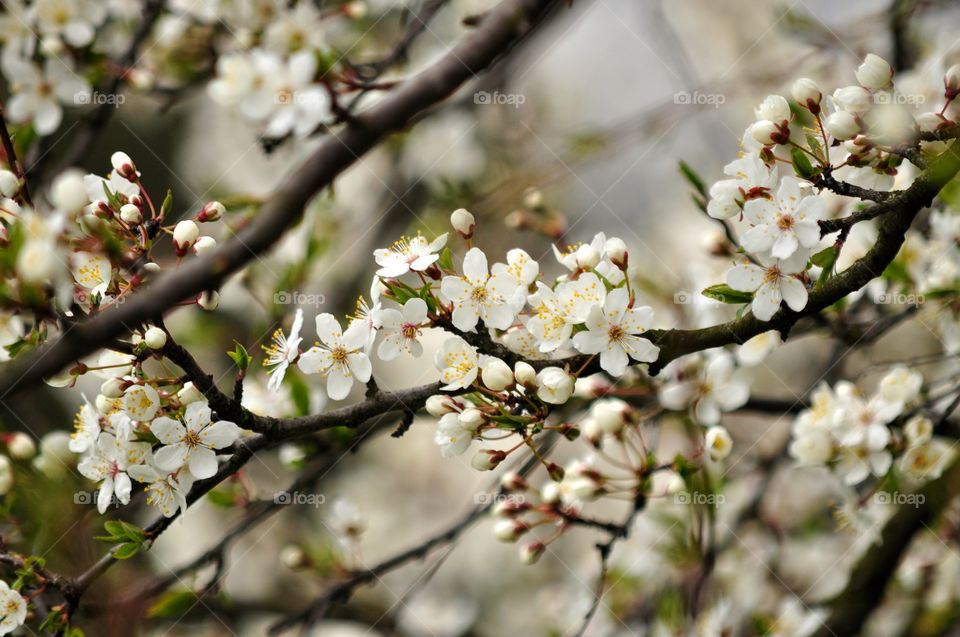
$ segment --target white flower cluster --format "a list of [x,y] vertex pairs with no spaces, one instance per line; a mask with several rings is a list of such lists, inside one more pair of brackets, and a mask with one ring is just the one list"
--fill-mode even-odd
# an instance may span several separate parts
[[[752,295],[751,308],[757,318],[768,321],[785,302],[790,309],[800,311],[807,305],[809,273],[813,252],[825,247],[818,222],[826,217],[832,196],[813,192],[818,179],[825,176],[883,192],[895,187],[895,179],[903,170],[903,158],[894,148],[917,139],[918,132],[932,132],[954,123],[956,88],[960,65],[952,67],[946,72],[943,109],[935,112],[919,112],[917,107],[923,100],[911,100],[894,89],[892,69],[883,59],[871,53],[857,71],[858,86],[842,87],[826,98],[815,82],[805,78],[796,81],[791,90],[796,109],[782,95],[769,95],[755,110],[756,121],[744,133],[741,157],[724,168],[729,177],[712,185],[706,212],[718,219],[742,222],[741,247],[753,260],[739,263],[727,273],[726,282],[732,289]],[[916,172],[909,169],[896,185],[906,187]],[[793,174],[784,174],[782,167],[790,167]]]
[[922,374],[902,366],[896,366],[882,378],[875,393],[868,398],[852,383],[843,380],[832,387],[821,385],[813,394],[810,407],[799,415],[794,424],[789,452],[801,465],[829,465],[848,485],[857,485],[870,477],[883,478],[892,468],[895,453],[901,457],[897,467],[902,474],[916,481],[922,481],[938,477],[953,455],[951,447],[945,440],[934,436],[934,424],[927,416],[906,408],[918,398],[923,382]]

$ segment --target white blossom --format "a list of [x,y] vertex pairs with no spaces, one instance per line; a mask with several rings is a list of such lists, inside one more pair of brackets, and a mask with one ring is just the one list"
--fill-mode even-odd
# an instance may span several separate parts
[[468,388],[477,378],[479,371],[479,361],[476,349],[459,337],[451,337],[444,341],[442,348],[436,352],[435,365],[441,372],[442,389],[448,391]]
[[806,267],[808,255],[805,251],[799,250],[786,259],[777,259],[773,257],[758,255],[761,265],[749,263],[736,266],[727,273],[727,282],[730,287],[736,290],[755,293],[751,304],[753,313],[757,319],[765,321],[773,317],[784,300],[793,311],[800,311],[806,306],[808,295],[806,288],[803,283],[792,275],[803,272]]
[[376,262],[380,267],[376,274],[384,278],[397,278],[411,271],[418,272],[423,272],[439,259],[439,252],[445,245],[448,237],[445,232],[430,243],[420,234],[412,238],[403,238],[387,249],[378,249],[373,252]]
[[744,214],[753,227],[741,236],[741,243],[748,252],[764,252],[769,250],[774,258],[786,259],[795,253],[799,247],[814,248],[820,241],[820,229],[817,222],[825,215],[826,205],[822,197],[815,195],[802,196],[799,180],[787,177],[781,181],[775,201],[763,198],[749,200],[744,206]]
[[270,377],[267,388],[275,392],[279,390],[287,369],[300,355],[299,346],[303,339],[300,335],[303,322],[303,309],[297,308],[289,336],[285,336],[281,327],[273,333],[270,346],[263,346],[264,351],[267,355],[263,362],[264,367],[270,368]]
[[620,376],[624,374],[631,359],[640,362],[655,362],[659,354],[659,348],[647,339],[639,336],[652,326],[653,318],[653,309],[647,306],[636,308],[628,307],[630,302],[628,291],[624,288],[616,288],[607,294],[602,307],[596,304],[592,307],[586,321],[587,331],[578,332],[573,338],[573,344],[581,352],[587,354],[600,354],[600,366],[613,376]]
[[365,351],[367,343],[367,333],[364,324],[358,321],[351,323],[346,331],[342,331],[340,324],[330,313],[324,313],[316,316],[316,330],[320,342],[301,355],[298,362],[299,369],[306,374],[320,374],[327,380],[326,389],[328,396],[335,400],[346,398],[352,387],[354,379],[362,383],[369,381],[372,371],[371,363]]
[[404,351],[415,357],[420,357],[423,351],[423,347],[419,340],[423,329],[428,322],[428,305],[423,299],[416,297],[408,300],[399,311],[391,308],[382,310],[379,316],[380,328],[383,338],[377,350],[377,355],[386,362],[395,359]]
[[457,329],[467,332],[474,331],[479,320],[483,320],[487,327],[503,330],[510,326],[515,317],[518,300],[522,306],[523,292],[511,276],[505,273],[489,275],[486,256],[479,248],[471,248],[463,260],[463,277],[445,276],[441,283],[441,295],[453,305],[452,322]]
[[211,410],[207,402],[193,402],[185,408],[182,422],[165,416],[157,418],[151,425],[151,431],[163,445],[155,452],[154,461],[159,469],[172,472],[186,465],[194,479],[205,479],[214,476],[217,470],[216,450],[228,447],[239,437],[240,430],[236,424],[228,421],[211,422]]

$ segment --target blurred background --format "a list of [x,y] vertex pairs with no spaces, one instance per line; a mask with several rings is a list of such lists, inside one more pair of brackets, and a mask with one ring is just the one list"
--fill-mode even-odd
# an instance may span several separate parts
[[[541,262],[541,271],[559,273],[550,245],[588,241],[598,231],[623,238],[664,324],[693,320],[671,300],[677,290],[697,290],[718,279],[727,261],[708,256],[719,227],[694,206],[677,164],[683,159],[711,184],[737,155],[740,138],[764,95],[787,92],[793,79],[807,75],[826,88],[854,83],[853,72],[866,53],[874,51],[917,77],[939,77],[957,43],[958,6],[950,2],[703,0],[575,0],[509,57],[423,120],[362,159],[312,203],[303,221],[278,247],[224,287],[220,308],[211,314],[187,307],[168,318],[167,326],[228,389],[233,378],[226,352],[238,341],[257,354],[278,325],[287,326],[297,304],[305,309],[307,339],[312,339],[314,313],[353,314],[358,295],[368,296],[375,265],[371,253],[405,235],[447,233],[450,210],[464,206],[478,218],[477,243],[497,259],[509,248],[521,246]],[[433,440],[435,423],[427,416],[397,441],[385,431],[333,464],[317,483],[314,503],[290,507],[230,545],[217,595],[178,608],[171,597],[149,625],[131,629],[128,616],[109,612],[111,600],[180,566],[211,546],[241,515],[227,485],[219,498],[203,500],[167,531],[148,555],[121,566],[97,585],[105,608],[90,607],[87,635],[260,635],[279,612],[297,609],[326,588],[324,576],[377,562],[447,527],[485,498],[493,477],[471,469],[467,458],[442,459]],[[534,568],[520,565],[514,546],[496,542],[485,520],[455,542],[359,591],[349,605],[338,607],[310,635],[390,635],[429,636],[570,635],[590,605],[598,565],[594,545],[602,536],[587,529],[566,534]],[[824,527],[823,506],[839,497],[814,472],[766,466],[783,451],[790,419],[735,417],[727,421],[744,459],[729,478],[725,552],[715,571],[731,599],[776,617],[786,589],[808,603],[827,598],[843,586],[845,567],[859,555],[854,536],[807,533]],[[103,174],[115,149],[133,156],[151,193],[173,189],[175,210],[190,215],[213,198],[241,208],[244,198],[264,198],[319,141],[291,141],[267,152],[249,122],[215,104],[199,86],[161,96],[131,94],[82,167]],[[591,635],[639,635],[630,619],[690,580],[680,517],[665,502],[641,514],[629,540],[618,544],[611,563],[616,580],[587,633]],[[24,490],[4,500],[9,536],[29,539],[51,568],[74,574],[95,560],[105,549],[90,538],[101,530],[94,507],[73,502],[73,490],[93,489],[68,466],[58,475],[22,476]],[[774,353],[753,394],[789,402],[805,394],[831,362],[831,344],[800,338]],[[97,394],[95,380],[69,391],[42,389],[3,402],[2,426],[36,435],[68,427],[84,393]],[[421,8],[418,2],[369,0],[366,36],[351,30],[332,34],[355,64],[382,58]],[[443,6],[410,51],[409,62],[389,75],[398,79],[429,65],[468,29],[462,21],[493,6],[492,0],[454,0]],[[269,396],[259,368],[246,380],[245,405],[263,414],[284,415],[323,409],[328,401],[309,385]],[[266,499],[293,480],[303,449],[289,446],[252,461],[240,480],[248,493]],[[383,388],[400,388],[437,380],[429,347],[421,361],[375,362],[374,377]],[[919,326],[892,336],[883,354],[920,353],[932,337]],[[762,523],[737,526],[739,500],[762,509]],[[211,567],[174,585],[174,591],[205,585],[214,572]],[[563,442],[556,451],[559,459],[583,453],[583,447]],[[153,513],[134,508],[120,514],[142,525]],[[148,63],[169,64],[161,45]],[[944,582],[944,595],[956,595],[957,582]],[[758,480],[767,486],[757,504]]]

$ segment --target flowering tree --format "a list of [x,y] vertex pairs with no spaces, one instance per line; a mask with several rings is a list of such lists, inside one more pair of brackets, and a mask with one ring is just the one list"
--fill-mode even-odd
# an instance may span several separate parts
[[[881,612],[898,614],[899,634],[947,635],[958,602],[936,598],[931,580],[956,567],[956,497],[960,492],[960,464],[956,464],[958,236],[957,207],[960,64],[941,51],[936,73],[913,75],[870,53],[855,70],[856,85],[835,87],[796,77],[758,105],[725,177],[708,187],[693,169],[681,163],[697,208],[723,231],[708,247],[720,269],[694,294],[654,282],[633,243],[601,232],[581,243],[536,189],[527,191],[511,225],[551,239],[543,258],[494,238],[496,219],[441,202],[450,224],[440,233],[419,222],[406,236],[388,223],[382,244],[350,257],[364,291],[351,314],[338,316],[303,299],[318,250],[312,235],[295,266],[279,274],[256,263],[298,229],[318,224],[309,207],[344,171],[421,119],[430,117],[463,86],[525,44],[540,25],[569,10],[558,0],[507,0],[467,19],[467,32],[445,53],[406,78],[391,75],[446,2],[424,2],[385,57],[360,64],[350,54],[378,24],[360,2],[5,1],[0,26],[6,98],[0,119],[3,169],[0,173],[0,397],[23,428],[8,427],[0,462],[4,523],[0,545],[0,634],[133,634],[109,619],[118,608],[128,623],[164,625],[201,605],[230,632],[242,623],[220,593],[230,547],[293,501],[323,498],[316,485],[348,454],[387,429],[402,450],[415,424],[428,427],[442,458],[466,457],[474,471],[496,473],[496,482],[454,523],[381,560],[361,560],[290,544],[276,557],[318,586],[316,594],[267,609],[270,635],[310,628],[346,607],[357,590],[457,542],[474,525],[490,517],[495,539],[519,545],[519,561],[542,569],[566,540],[586,546],[595,559],[588,601],[562,634],[583,634],[605,621],[614,633],[670,635],[855,635]],[[176,101],[196,87],[257,130],[264,151],[320,141],[268,197],[234,194],[183,207],[127,152],[117,151],[91,174],[79,169],[129,91]],[[793,589],[764,561],[780,589],[742,604],[724,564],[767,550],[746,535],[755,523],[781,538],[790,533],[830,539],[830,511],[855,537],[856,553],[835,591],[818,599]],[[119,564],[145,563],[154,544],[204,502],[218,505],[231,525],[165,572],[111,589],[106,583]],[[48,564],[43,515],[31,501],[40,490],[67,491],[86,509],[83,562]],[[759,390],[775,350],[794,352],[790,374],[802,374],[797,338],[838,342],[838,353],[811,389],[790,400],[768,398]],[[818,475],[835,500],[787,528],[764,511],[776,467]],[[236,280],[248,280],[251,298],[273,295],[278,308],[265,343],[231,328],[218,307]],[[891,331],[914,320],[938,336],[935,352],[912,348],[856,372],[839,363],[851,351],[869,351]],[[44,383],[70,396],[77,416],[35,442],[16,395],[34,395]],[[649,532],[673,539],[636,577],[616,566],[615,552],[646,543]],[[793,423],[777,450],[762,455],[729,424],[749,415],[755,428]],[[202,340],[186,346],[172,314],[237,335],[227,353]],[[267,497],[249,469],[273,454],[293,468],[293,481]],[[393,360],[432,370],[432,380],[383,389],[377,372]],[[365,524],[348,504],[337,504],[341,541],[355,548]],[[201,361],[230,358],[231,389]],[[81,111],[68,142],[55,141],[72,109]]]

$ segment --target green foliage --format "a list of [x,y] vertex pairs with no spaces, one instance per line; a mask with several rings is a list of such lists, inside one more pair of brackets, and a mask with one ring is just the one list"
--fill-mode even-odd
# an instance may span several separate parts
[[704,289],[701,293],[707,297],[728,304],[743,304],[750,303],[753,298],[753,293],[735,290],[728,285],[724,284],[718,284]]
[[96,539],[115,546],[112,554],[115,559],[122,560],[128,559],[134,556],[142,550],[147,539],[144,531],[135,525],[119,520],[108,520],[104,524],[107,535],[95,537]]

